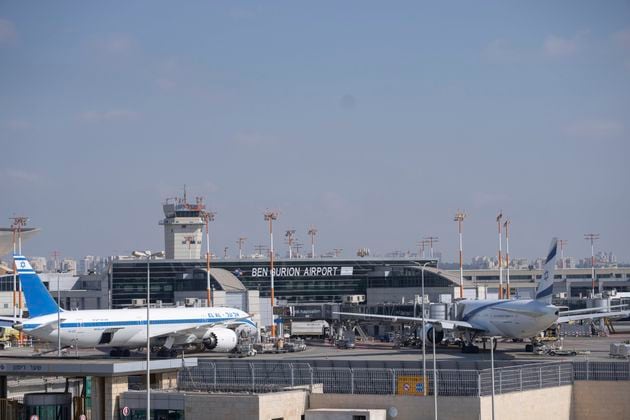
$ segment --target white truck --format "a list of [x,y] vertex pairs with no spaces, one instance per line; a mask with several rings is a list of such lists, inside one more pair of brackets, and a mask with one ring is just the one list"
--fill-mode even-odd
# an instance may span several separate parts
[[329,322],[322,320],[317,320],[313,321],[292,321],[290,331],[292,337],[300,337],[304,338],[308,337],[315,338],[325,338],[328,334],[330,327]]

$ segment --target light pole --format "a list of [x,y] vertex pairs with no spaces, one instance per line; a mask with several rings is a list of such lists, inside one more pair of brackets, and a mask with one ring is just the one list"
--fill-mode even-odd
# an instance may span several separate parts
[[492,396],[491,400],[492,406],[492,420],[496,419],[495,418],[495,383],[494,360],[494,343],[495,337],[490,336],[490,340],[491,362],[491,374],[492,392]]
[[60,274],[61,270],[57,270],[57,307],[58,305],[57,312],[57,321],[58,335],[57,339],[58,349],[57,353],[58,357],[61,357],[61,331],[60,308],[61,303],[60,298]]
[[501,228],[502,211],[501,210],[496,218],[498,229],[498,234],[499,244],[498,255],[499,277],[499,288],[498,299],[504,299],[503,292],[503,278],[502,255],[502,245],[501,241],[502,237]]
[[150,379],[150,363],[151,347],[150,338],[151,340],[150,331],[150,262],[151,258],[164,255],[164,252],[151,253],[151,251],[135,251],[131,254],[137,257],[146,257],[147,261],[147,282],[146,305],[146,331],[147,339],[146,344],[147,348],[146,355],[146,377],[147,397],[146,411],[147,415],[145,419],[150,420],[150,400],[151,396]]
[[564,256],[564,244],[565,246],[568,242],[568,240],[559,239],[558,242],[559,246],[560,244],[561,258],[561,267],[559,268],[565,269],[566,267]]
[[594,297],[595,282],[594,249],[594,241],[599,239],[599,234],[597,233],[589,233],[584,235],[584,238],[589,241],[590,241],[591,245],[591,255],[592,277],[592,290],[591,297]]
[[149,420],[151,419],[150,413],[150,394],[151,390],[150,385],[150,356],[151,352],[150,341],[150,264],[151,252],[145,252],[147,256],[147,299],[146,312],[147,324],[146,328],[147,336],[147,355],[146,353],[147,360],[146,375],[147,397],[147,404],[146,419]]
[[434,259],[433,244],[438,242],[439,238],[437,237],[430,236],[425,238],[425,240],[429,243],[430,247],[430,257]]
[[210,211],[206,211],[202,214],[205,220],[206,228],[206,253],[207,285],[207,307],[213,306],[212,296],[211,291],[210,266],[210,261],[211,257],[210,248],[209,222],[214,220],[216,213]]
[[426,266],[430,262],[426,262],[422,265],[421,272],[421,279],[422,309],[422,344],[423,366],[423,382],[424,396],[428,395],[427,394],[426,386],[427,384],[426,369],[426,355],[425,344],[426,340],[425,321],[425,300],[424,277],[424,271]]
[[506,277],[507,291],[506,289],[507,295],[507,299],[510,299],[511,292],[510,289],[510,273],[509,250],[509,226],[511,222],[508,218],[504,223],[505,230],[506,244],[506,267],[507,271],[506,273]]
[[462,228],[462,224],[466,216],[467,215],[463,212],[459,210],[455,213],[454,221],[458,222],[459,242],[459,254],[460,276],[460,298],[464,299],[463,282],[463,253]]
[[296,229],[290,229],[286,231],[285,236],[287,239],[287,243],[289,247],[289,259],[292,259],[293,243],[294,236],[296,231],[294,230]]
[[278,212],[270,212],[272,211],[264,213],[264,220],[269,222],[270,244],[270,272],[271,294],[271,319],[272,337],[276,337],[275,331],[274,308],[275,304],[274,299],[275,299],[274,292],[274,255],[273,236],[273,232],[272,228],[274,220],[277,220],[278,216]]
[[315,227],[310,227],[308,231],[309,236],[310,234],[311,240],[311,258],[314,259],[315,257],[315,252],[314,237],[317,235],[318,231]]
[[434,419],[437,420],[438,418],[437,404],[438,388],[438,378],[436,366],[436,343],[435,332],[435,328],[433,325],[432,329],[433,339],[433,376],[434,388],[433,392],[434,398]]
[[244,243],[247,238],[245,237],[239,237],[239,240],[238,238],[237,243],[239,247],[239,260],[242,259],[242,247]]

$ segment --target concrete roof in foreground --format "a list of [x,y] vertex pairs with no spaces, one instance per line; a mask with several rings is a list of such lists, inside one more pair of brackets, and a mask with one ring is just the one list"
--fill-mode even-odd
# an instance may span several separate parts
[[[136,359],[96,359],[74,358],[46,358],[34,357],[26,358],[22,357],[16,358],[1,357],[0,362],[0,375],[13,376],[95,376],[107,377],[117,376],[140,375],[146,373],[146,360]],[[197,358],[178,358],[176,359],[158,359],[149,361],[151,372],[162,372],[197,366]]]

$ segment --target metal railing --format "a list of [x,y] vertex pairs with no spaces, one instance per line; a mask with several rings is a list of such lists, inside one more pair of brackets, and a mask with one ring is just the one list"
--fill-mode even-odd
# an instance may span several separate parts
[[[284,363],[264,364],[248,363],[224,365],[210,362],[180,371],[178,381],[178,389],[189,391],[234,392],[272,392],[298,386],[317,386],[321,384],[324,393],[383,395],[423,395],[422,369],[359,368],[339,367],[313,367],[306,363]],[[495,368],[495,394],[552,387],[572,384],[575,377],[573,362],[550,362]],[[439,396],[483,396],[492,394],[492,369],[474,370],[438,369],[436,375],[432,370],[428,370],[426,379],[427,395],[433,395],[436,389]]]
[[586,359],[587,360],[573,361],[574,373],[574,380],[587,380],[620,381],[630,381],[630,360],[618,361],[593,361]]

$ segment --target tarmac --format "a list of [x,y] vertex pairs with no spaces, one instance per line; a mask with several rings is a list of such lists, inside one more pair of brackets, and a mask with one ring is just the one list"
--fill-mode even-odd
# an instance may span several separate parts
[[[392,343],[357,343],[354,349],[338,349],[333,344],[320,340],[306,340],[307,347],[305,351],[299,352],[271,353],[257,355],[239,360],[299,361],[306,362],[310,360],[348,360],[417,362],[422,359],[421,349],[416,347],[395,348]],[[630,321],[614,323],[618,333],[603,337],[569,337],[553,342],[547,342],[548,345],[562,346],[564,350],[575,352],[574,356],[567,355],[557,356],[525,352],[525,342],[513,342],[509,340],[500,340],[494,354],[495,360],[516,363],[571,359],[610,360],[609,352],[611,343],[630,340]],[[441,361],[461,362],[466,361],[490,361],[490,350],[481,350],[475,354],[465,354],[456,346],[436,345],[436,360]],[[0,350],[0,363],[3,358],[46,359],[56,358],[56,350],[45,354],[45,349],[54,350],[54,346],[48,345],[36,346],[34,347],[16,347]],[[72,349],[63,352],[64,364],[83,359],[95,360],[112,358],[107,354],[95,349]],[[230,359],[230,354],[206,352],[185,354],[185,356],[209,361]],[[146,359],[145,353],[133,351],[130,360]],[[426,350],[427,358],[432,359],[433,347],[431,343],[427,343]]]

